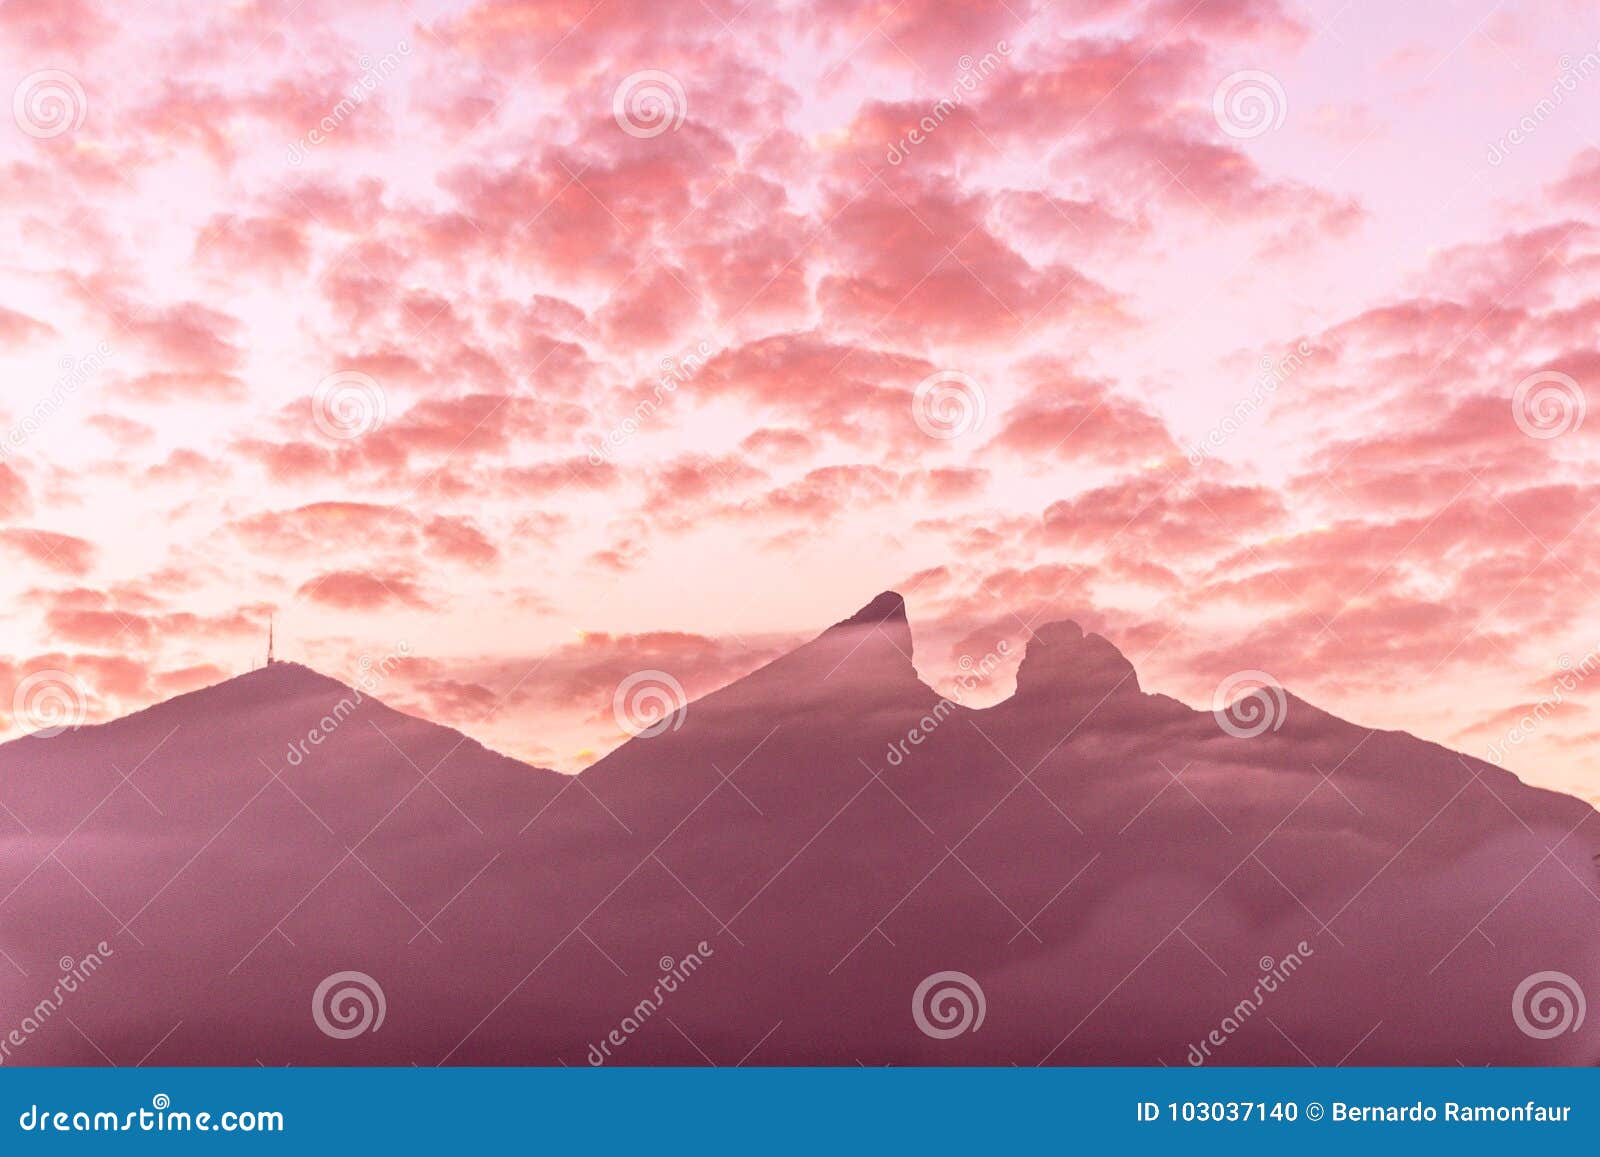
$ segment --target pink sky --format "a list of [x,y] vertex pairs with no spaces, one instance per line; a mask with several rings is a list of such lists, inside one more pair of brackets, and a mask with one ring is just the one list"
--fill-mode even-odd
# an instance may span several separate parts
[[1258,670],[1342,716],[1435,739],[1593,800],[1600,656],[1600,415],[1579,421],[1600,372],[1600,15],[1585,3],[1278,4],[1269,0],[732,4],[720,0],[178,5],[12,0],[0,9],[0,77],[15,98],[0,141],[5,259],[0,264],[0,723],[29,730],[29,677],[58,671],[99,720],[250,669],[275,610],[282,653],[346,680],[404,653],[376,694],[530,761],[573,771],[621,740],[612,693],[634,671],[666,671],[693,697],[741,675],[892,586],[907,595],[923,677],[941,687],[1007,645],[988,697],[1004,697],[1029,626],[1069,616],[1118,643],[1151,689],[1203,706],[1234,672]]

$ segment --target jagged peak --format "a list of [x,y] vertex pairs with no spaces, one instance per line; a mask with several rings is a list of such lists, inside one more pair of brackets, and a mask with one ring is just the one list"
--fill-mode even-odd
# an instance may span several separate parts
[[832,625],[813,641],[813,645],[829,652],[843,648],[842,658],[829,662],[849,661],[857,669],[886,663],[912,678],[916,678],[913,662],[913,641],[904,601],[900,593],[890,590],[881,593],[852,615]]
[[909,625],[903,597],[896,591],[888,590],[881,593],[852,616],[835,624],[830,630],[882,624],[896,624]]

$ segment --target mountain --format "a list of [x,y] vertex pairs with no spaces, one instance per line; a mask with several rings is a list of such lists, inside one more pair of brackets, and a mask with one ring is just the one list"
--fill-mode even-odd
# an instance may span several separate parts
[[1066,622],[1041,627],[1029,642],[1011,699],[980,710],[943,697],[918,679],[903,601],[888,592],[820,636],[630,741],[575,778],[523,765],[297,665],[281,663],[106,725],[0,745],[0,1038],[22,1024],[4,1063],[297,1064],[946,1064],[1579,1064],[1597,1059],[1577,1002],[1599,982],[1593,809],[1429,742],[1340,720],[1277,687],[1259,688],[1224,719],[1141,689],[1132,664],[1108,641]]

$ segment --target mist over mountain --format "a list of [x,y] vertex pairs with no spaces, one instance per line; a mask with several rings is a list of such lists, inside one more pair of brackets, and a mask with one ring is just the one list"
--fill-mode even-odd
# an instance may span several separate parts
[[[891,593],[745,678],[663,716],[577,777],[527,766],[295,664],[279,663],[108,724],[0,745],[0,1034],[31,1018],[4,1063],[295,1064],[1186,1064],[1592,1063],[1598,1050],[1585,1034],[1529,1032],[1525,982],[1549,972],[1583,985],[1596,975],[1594,811],[1580,800],[1526,786],[1506,771],[1408,735],[1357,727],[1275,687],[1259,687],[1225,717],[1141,690],[1133,665],[1107,640],[1065,621],[1040,627],[1026,648],[1012,698],[978,710],[942,696],[918,679],[903,601]],[[94,972],[60,994],[58,970],[94,952]]]

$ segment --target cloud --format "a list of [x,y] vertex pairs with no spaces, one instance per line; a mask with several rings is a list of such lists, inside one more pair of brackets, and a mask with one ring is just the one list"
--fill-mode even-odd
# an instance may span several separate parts
[[421,610],[431,609],[432,603],[423,593],[414,576],[403,572],[377,572],[350,569],[324,572],[303,583],[297,591],[298,597],[342,610],[357,612],[368,612],[389,607],[404,607]]
[[0,545],[16,556],[27,559],[41,567],[58,573],[75,576],[87,574],[94,564],[96,551],[93,543],[83,538],[38,529],[6,528],[0,530]]
[[[74,75],[86,94],[82,124],[48,140],[19,132],[8,162],[0,337],[7,378],[0,512],[16,660],[53,654],[96,674],[96,710],[130,709],[238,668],[237,651],[272,611],[330,665],[398,615],[447,651],[420,661],[408,696],[517,750],[547,750],[569,767],[617,738],[606,717],[614,681],[640,666],[675,668],[698,694],[891,585],[908,583],[930,673],[1039,617],[1075,617],[1137,653],[1143,684],[1202,702],[1229,671],[1263,665],[1343,714],[1445,740],[1522,702],[1561,653],[1582,653],[1600,582],[1597,453],[1597,152],[1560,108],[1508,164],[1483,171],[1484,150],[1533,107],[1493,56],[1352,8],[1325,27],[1277,0],[907,3],[593,5],[584,0],[474,0],[431,15],[382,6],[243,4],[190,13],[20,1],[0,7],[0,41]],[[1268,72],[1283,91],[1284,117],[1253,138],[1230,134],[1213,109],[1219,83],[1242,68]],[[985,420],[954,439],[930,436],[913,407],[919,384],[944,372],[978,383]],[[1502,50],[1546,65],[1586,36],[1568,12],[1494,31]],[[613,102],[631,75],[665,74],[662,129],[618,122]],[[371,380],[368,418],[344,429],[316,409],[319,382]],[[1549,722],[1548,758],[1576,768],[1586,724],[1571,713]],[[358,103],[350,86],[403,39],[417,50]],[[1518,413],[1519,385],[1541,375],[1569,391]],[[1304,352],[1264,391],[1262,369]],[[1349,78],[1371,80],[1351,117]],[[1225,429],[1196,466],[1190,448]]]
[[0,305],[0,339],[9,343],[21,344],[49,337],[56,333],[55,327],[19,312]]

